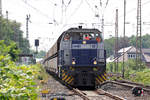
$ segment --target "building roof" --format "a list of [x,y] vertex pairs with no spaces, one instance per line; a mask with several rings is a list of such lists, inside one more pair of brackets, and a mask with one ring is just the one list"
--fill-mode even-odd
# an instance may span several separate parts
[[[124,52],[126,52],[130,49],[134,47],[132,46],[128,46],[130,47],[125,47],[124,50]],[[119,50],[118,53],[123,53],[123,48]]]
[[[129,59],[128,58],[127,54],[132,53],[136,54],[134,53],[136,53],[136,48],[134,46],[131,46],[124,48],[124,54],[123,52],[123,48],[118,51],[118,53],[122,54],[117,58],[109,57],[107,60],[108,62],[112,62],[118,59],[119,61],[119,62],[123,60],[123,56],[125,53],[125,60]],[[144,58],[143,60],[146,62],[150,62],[150,57],[148,53],[150,53],[150,49],[144,49],[146,48],[142,49],[142,54]]]
[[114,60],[114,56],[112,55],[106,59],[107,62],[110,63],[108,62],[113,62]]
[[145,61],[146,62],[150,62],[150,56],[146,54],[143,54]]
[[142,49],[142,52],[145,53],[150,53],[150,48],[146,48]]

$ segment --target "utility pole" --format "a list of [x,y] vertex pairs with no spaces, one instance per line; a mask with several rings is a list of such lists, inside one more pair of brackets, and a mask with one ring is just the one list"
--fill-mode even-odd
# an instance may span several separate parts
[[15,20],[14,24],[15,22],[14,29],[14,34],[13,38],[16,43],[17,41],[17,35],[18,35],[16,27],[17,22]]
[[125,58],[125,54],[124,56],[125,50],[125,29],[126,27],[125,26],[126,22],[125,24],[126,20],[126,0],[124,0],[124,26],[123,31],[124,29],[123,34],[124,39],[122,40],[124,40],[123,53],[123,62],[122,75],[123,79],[124,77],[125,67],[124,69],[125,65],[124,62]]
[[[137,7],[137,30],[136,43],[136,66],[140,67],[138,65],[138,60],[140,55],[140,61],[143,61],[142,60],[142,43],[141,38],[142,32],[141,28],[142,30],[141,26],[142,28],[141,21],[141,0],[138,0]],[[138,51],[138,47],[139,49],[138,45],[138,41],[140,41],[140,51]],[[139,35],[140,35],[140,36],[139,37]],[[140,62],[140,63],[141,63],[142,62]]]
[[8,11],[6,11],[6,17],[8,23]]
[[0,40],[2,40],[2,31],[1,33],[2,27],[2,1],[0,0]]
[[[29,34],[28,27],[29,21],[31,24],[30,18],[30,14],[27,14],[26,17],[26,39],[27,39],[26,43],[28,44],[29,40]],[[25,51],[26,55],[27,54],[31,52]]]
[[30,15],[26,15],[26,37],[27,41],[29,37],[28,24],[30,20]]
[[11,39],[11,37],[12,36],[8,35],[9,34],[9,30],[8,27],[9,29],[8,17],[8,11],[6,11],[6,15],[7,25],[6,29],[7,27],[7,34],[6,32],[7,36],[9,36],[9,39]]
[[115,41],[115,71],[118,72],[118,9],[116,9],[116,16],[115,29],[115,38],[116,36]]
[[0,0],[0,15],[2,18],[2,0]]
[[102,16],[102,24],[101,28],[102,34],[103,36],[102,36],[104,40],[104,15],[103,13]]

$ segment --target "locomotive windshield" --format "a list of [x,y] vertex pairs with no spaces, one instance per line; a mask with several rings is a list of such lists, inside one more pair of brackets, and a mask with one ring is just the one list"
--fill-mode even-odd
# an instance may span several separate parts
[[101,39],[101,38],[100,34],[96,33],[88,33],[84,32],[86,33],[66,33],[64,37],[64,41],[69,40],[94,40]]

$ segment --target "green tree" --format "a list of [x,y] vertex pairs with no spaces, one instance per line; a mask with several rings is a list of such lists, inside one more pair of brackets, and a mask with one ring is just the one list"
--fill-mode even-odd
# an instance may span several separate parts
[[36,58],[43,58],[45,56],[46,52],[44,51],[40,51],[40,53],[39,51],[37,55],[36,53]]
[[145,48],[150,48],[150,35],[148,34],[147,34],[143,36],[142,39],[142,47]]
[[106,39],[105,38],[104,43],[105,47],[107,56],[108,57],[113,54],[114,48],[115,38],[113,37],[114,38]]
[[0,54],[4,56],[6,56],[8,54],[11,58],[12,61],[16,61],[18,58],[18,54],[20,53],[20,49],[18,48],[17,47],[16,43],[12,41],[11,44],[7,45],[3,42],[5,41],[3,40],[1,41],[0,42]]
[[27,39],[23,38],[23,31],[21,31],[20,26],[21,28],[21,24],[15,21],[4,19],[6,18],[0,18],[0,24],[1,22],[0,29],[0,40],[4,40],[4,42],[7,46],[8,45],[13,41],[16,42],[17,48],[20,48],[21,49],[21,53],[29,53],[29,41]]
[[[123,37],[119,37],[118,40],[118,49],[120,49],[124,47],[132,46],[136,47],[136,36],[132,35],[131,37],[125,37],[125,43]],[[107,52],[107,57],[110,57],[108,56],[113,55],[115,48],[115,37],[111,37],[113,38],[106,39],[104,40],[105,48]],[[142,48],[150,48],[150,35],[149,34],[145,34],[147,35],[142,36]],[[141,47],[139,45],[140,43],[139,42],[141,41],[138,41],[138,47]]]

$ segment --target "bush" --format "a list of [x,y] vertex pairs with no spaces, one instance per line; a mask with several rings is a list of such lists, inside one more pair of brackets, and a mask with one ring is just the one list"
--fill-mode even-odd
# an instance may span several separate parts
[[37,91],[38,93],[37,89],[38,90],[36,86],[36,82],[35,84],[34,80],[35,79],[37,74],[38,74],[38,72],[34,67],[36,66],[23,66],[25,65],[20,66],[16,66],[15,63],[14,63],[10,61],[6,61],[10,63],[6,64],[4,65],[6,66],[0,66],[1,69],[0,74],[1,75],[0,78],[1,79],[0,82],[0,97],[6,98],[10,97],[8,98],[16,98],[20,97],[27,98],[31,98],[33,100],[37,97]]
[[134,77],[130,76],[130,78],[132,81],[142,83],[146,85],[150,85],[150,69],[144,69],[143,71],[137,72],[136,72]]
[[[0,98],[4,100],[10,100],[8,99],[19,100],[29,100],[27,99],[35,100],[37,98],[38,92],[38,87],[37,87],[35,82],[34,81],[38,74],[39,74],[39,70],[36,65],[24,66],[25,65],[17,66],[16,66],[15,62],[12,61],[12,58],[14,61],[17,57],[17,52],[15,48],[11,48],[15,46],[14,45],[6,46],[7,45],[3,44],[3,41],[0,41]],[[15,58],[14,58],[8,53],[12,52],[15,56]]]
[[11,44],[8,45],[4,44],[4,40],[3,40],[1,41],[0,42],[0,55],[3,56],[9,55],[9,56],[12,61],[16,61],[18,59],[18,55],[20,52],[20,51],[17,47],[16,43],[12,41]]
[[[140,63],[142,62],[138,61],[138,65],[136,67],[136,63],[135,60],[127,60],[129,61],[125,62],[125,79],[131,80],[132,81],[141,83],[146,85],[150,85],[150,69],[146,69],[146,67],[145,63]],[[114,63],[108,63],[107,66],[107,72],[115,72]],[[119,69],[117,73],[122,73],[122,63],[119,63],[118,65],[118,69]],[[111,80],[118,79],[115,77],[111,77]],[[112,68],[113,70],[110,69]]]

